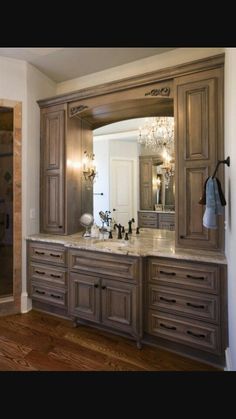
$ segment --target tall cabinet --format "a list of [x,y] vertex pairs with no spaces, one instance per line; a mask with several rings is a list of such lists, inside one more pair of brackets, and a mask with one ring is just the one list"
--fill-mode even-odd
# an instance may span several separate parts
[[88,189],[81,176],[81,172],[79,166],[84,151],[92,152],[92,132],[88,123],[79,118],[69,118],[67,115],[67,104],[46,107],[41,109],[41,156],[40,161],[41,175],[40,198],[40,229],[41,233],[59,234],[73,234],[81,229],[79,218],[83,212],[92,212],[92,188]]
[[[175,91],[175,117],[176,129],[175,136],[177,169],[176,196],[176,245],[184,247],[214,249],[223,249],[224,244],[223,235],[223,217],[219,217],[219,227],[216,231],[204,228],[202,223],[205,206],[199,205],[199,200],[202,194],[205,180],[213,174],[217,159],[224,159],[223,120],[223,67],[213,69],[179,77],[174,79]],[[221,166],[216,176],[223,182],[223,170]]]

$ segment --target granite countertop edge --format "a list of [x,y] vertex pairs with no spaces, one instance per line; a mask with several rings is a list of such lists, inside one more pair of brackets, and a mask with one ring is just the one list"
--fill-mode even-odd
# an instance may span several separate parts
[[[105,240],[105,244],[107,241],[107,247],[101,248],[97,247],[92,238],[86,239],[82,238],[82,236],[72,237],[74,236],[65,236],[56,237],[51,235],[39,234],[36,234],[25,237],[26,240],[46,243],[58,244],[68,248],[72,248],[81,250],[94,251],[104,253],[122,255],[136,257],[162,257],[171,259],[188,260],[194,262],[199,262],[214,263],[226,265],[227,261],[224,253],[198,249],[185,249],[181,248],[175,249],[173,242],[171,242],[166,246],[162,247],[162,242],[158,243],[161,249],[152,249],[150,243],[150,249],[145,249],[145,244],[141,247],[135,248],[135,244],[133,244],[133,249],[129,247],[129,243],[123,248],[109,248],[109,241]],[[144,237],[145,240],[150,240],[152,238]],[[81,242],[83,239],[85,242]],[[118,243],[117,247],[119,247]]]

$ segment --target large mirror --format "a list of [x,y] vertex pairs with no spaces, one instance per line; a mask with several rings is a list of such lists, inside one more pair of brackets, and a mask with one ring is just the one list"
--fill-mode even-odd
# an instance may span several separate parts
[[[94,219],[97,225],[101,226],[102,221],[99,212],[111,211],[109,216],[119,223],[127,227],[129,219],[134,218],[136,227],[140,224],[143,217],[139,215],[144,212],[152,218],[157,215],[156,226],[152,222],[151,228],[168,228],[168,223],[164,223],[164,214],[168,214],[167,219],[172,213],[174,220],[175,204],[174,148],[174,141],[171,150],[167,147],[154,147],[149,146],[145,130],[149,124],[152,128],[157,119],[152,118],[137,118],[118,122],[104,126],[93,131],[93,149],[97,174],[93,186],[93,199]],[[158,222],[158,214],[162,214],[162,223]],[[174,230],[172,221],[172,229]]]

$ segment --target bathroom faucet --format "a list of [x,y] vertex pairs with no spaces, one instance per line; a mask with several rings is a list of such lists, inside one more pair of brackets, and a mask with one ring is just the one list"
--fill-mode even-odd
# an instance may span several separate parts
[[119,225],[115,224],[114,226],[115,230],[117,226],[118,230],[118,236],[117,237],[118,239],[122,239],[122,235],[121,232],[123,227],[120,223]]
[[132,234],[132,223],[136,222],[135,221],[133,217],[128,223],[129,227],[128,232],[128,234]]

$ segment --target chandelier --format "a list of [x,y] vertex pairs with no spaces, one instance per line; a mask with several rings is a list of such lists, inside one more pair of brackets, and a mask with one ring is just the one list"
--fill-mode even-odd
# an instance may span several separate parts
[[151,118],[146,118],[143,126],[139,128],[138,143],[145,146],[145,147],[157,152],[161,154],[163,150],[163,146],[165,146],[169,153],[173,155],[174,149],[174,117],[155,117]]
[[141,127],[139,127],[139,132],[138,143],[161,155],[163,162],[160,168],[165,180],[165,188],[168,189],[171,178],[174,176],[175,170],[175,166],[173,161],[174,149],[174,117],[154,117],[145,119],[145,124]]

